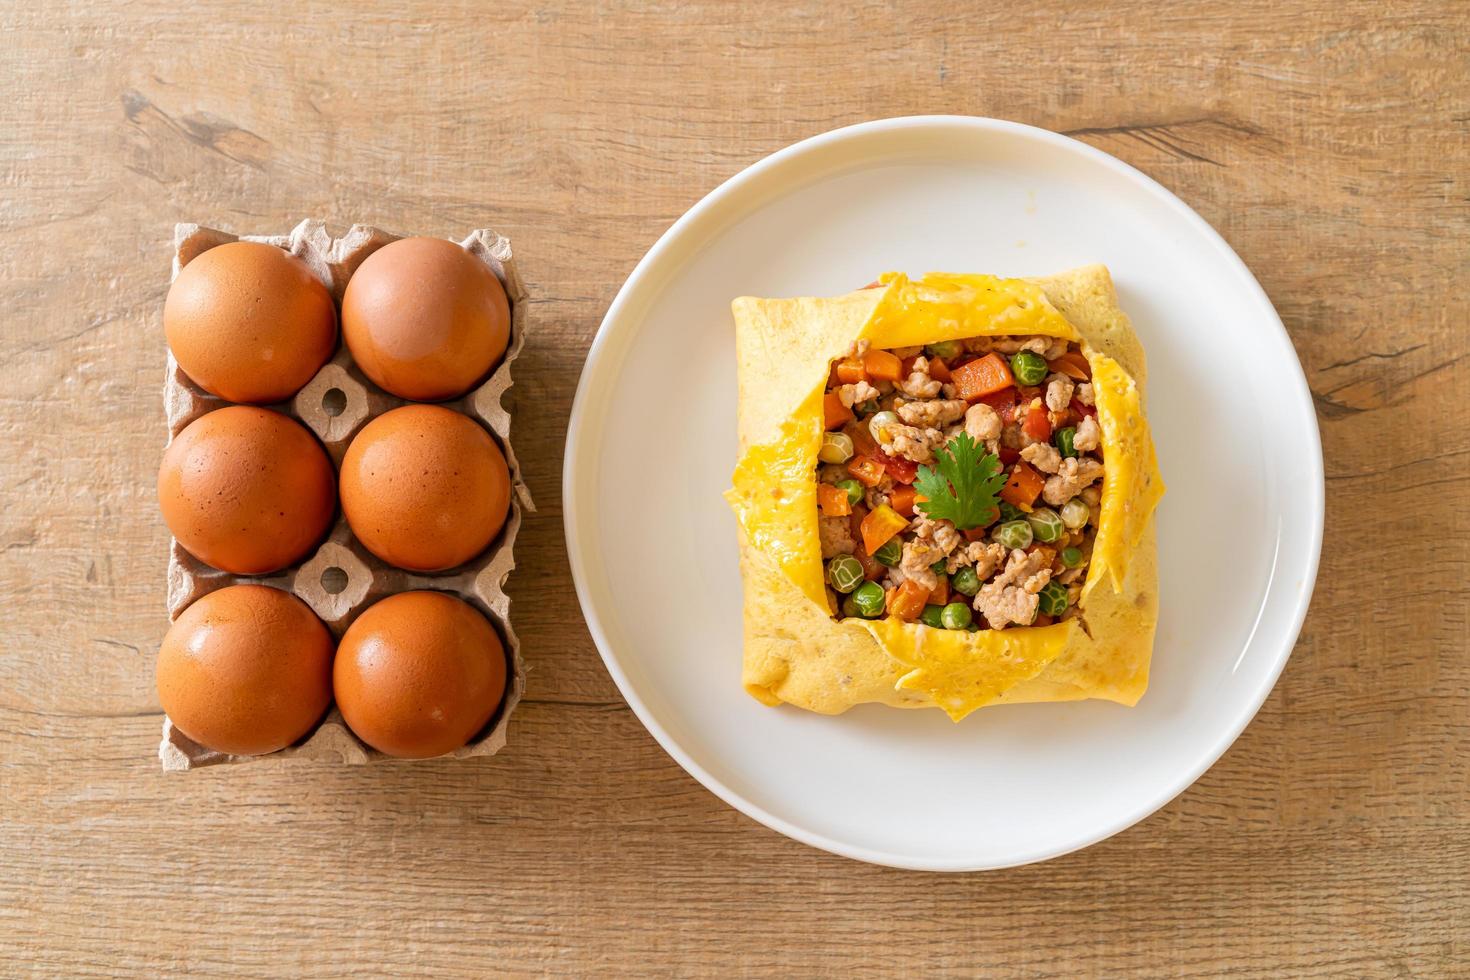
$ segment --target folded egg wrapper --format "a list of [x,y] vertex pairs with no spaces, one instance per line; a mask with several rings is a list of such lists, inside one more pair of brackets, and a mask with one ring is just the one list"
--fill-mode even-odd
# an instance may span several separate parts
[[[524,693],[525,675],[519,642],[510,621],[505,581],[515,565],[513,549],[525,512],[535,510],[510,440],[510,417],[502,402],[525,339],[526,290],[517,272],[509,240],[485,228],[472,231],[460,244],[490,267],[504,286],[511,305],[510,341],[504,358],[485,381],[462,398],[442,404],[477,419],[492,432],[509,465],[513,490],[509,515],[502,531],[486,551],[460,568],[430,575],[408,572],[380,560],[358,542],[340,511],[327,539],[303,561],[270,576],[238,576],[208,566],[171,539],[167,578],[167,607],[171,621],[200,596],[232,584],[253,583],[281,588],[305,601],[338,639],[360,612],[387,595],[423,588],[456,594],[487,615],[503,639],[509,661],[506,693],[496,714],[479,736],[446,758],[492,756],[506,744],[509,718]],[[177,224],[172,275],[211,247],[238,240],[262,242],[282,248],[304,261],[329,289],[339,309],[351,273],[374,251],[402,236],[355,224],[341,238],[331,236],[324,221],[307,219],[285,236],[239,236],[194,224]],[[320,439],[337,468],[352,438],[371,419],[408,402],[376,388],[360,370],[341,341],[337,352],[290,402],[269,406],[300,421]],[[293,757],[361,764],[389,758],[355,737],[334,705],[313,731],[292,746],[265,756],[236,756],[214,751],[191,740],[165,718],[159,753],[164,771],[181,771],[222,764],[275,761]],[[169,441],[201,415],[230,404],[199,389],[181,370],[170,352],[163,391]]]

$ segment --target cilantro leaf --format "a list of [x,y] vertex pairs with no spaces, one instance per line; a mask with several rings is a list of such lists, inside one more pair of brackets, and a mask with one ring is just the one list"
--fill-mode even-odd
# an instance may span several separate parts
[[921,466],[914,484],[916,491],[928,499],[915,505],[931,520],[948,519],[961,531],[982,526],[992,521],[997,510],[997,496],[1006,481],[997,455],[989,453],[967,433],[960,433],[945,446],[934,451],[935,466]]

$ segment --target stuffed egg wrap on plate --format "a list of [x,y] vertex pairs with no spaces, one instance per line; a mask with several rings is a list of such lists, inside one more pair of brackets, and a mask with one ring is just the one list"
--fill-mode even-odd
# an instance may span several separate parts
[[744,591],[744,687],[761,702],[835,713],[865,702],[944,709],[955,721],[985,704],[1101,698],[1132,706],[1145,691],[1158,607],[1153,511],[1164,491],[1144,413],[1145,358],[1104,266],[1091,266],[1036,280],[933,273],[917,280],[890,273],[868,288],[833,298],[735,299],[740,456],[727,497],[738,519]]

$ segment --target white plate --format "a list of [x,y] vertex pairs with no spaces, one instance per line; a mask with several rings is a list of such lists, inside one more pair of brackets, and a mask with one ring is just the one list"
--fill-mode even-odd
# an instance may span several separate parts
[[[723,184],[676,222],[640,262],[612,305],[590,350],[571,417],[564,471],[565,530],[575,584],[593,638],[622,693],[649,731],[688,772],[728,803],[784,835],[839,854],[884,865],[933,870],[989,869],[1042,860],[1088,845],[1132,825],[1180,793],[1222,754],[1261,706],[1295,643],[1316,575],[1323,515],[1322,461],[1312,402],[1293,348],[1266,295],[1226,243],[1189,208],[1145,175],[1085,144],[1028,126],[969,117],[915,117],[872,122],[817,136],[770,156]],[[939,712],[864,706],[837,717],[759,705],[741,689],[741,597],[735,523],[722,498],[736,458],[736,384],[730,300],[737,296],[834,295],[863,285],[885,270],[1043,274],[1097,261],[1107,263],[1148,353],[1150,414],[1168,492],[1158,514],[1162,592],[1151,688],[1135,709],[1095,702],[987,707],[956,725]]]

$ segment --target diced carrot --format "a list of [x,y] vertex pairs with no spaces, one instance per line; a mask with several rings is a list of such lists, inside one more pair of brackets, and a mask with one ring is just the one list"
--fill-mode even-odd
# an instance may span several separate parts
[[863,569],[865,579],[869,581],[881,581],[887,573],[887,568],[859,547],[853,552],[853,556],[858,560]]
[[941,576],[938,584],[936,588],[930,591],[928,599],[928,603],[942,606],[947,604],[950,600],[950,584],[948,576]]
[[969,542],[984,541],[989,530],[983,527],[976,527],[978,528],[967,529],[961,532],[965,539]]
[[901,365],[899,358],[890,352],[881,350],[869,350],[864,356],[863,361],[866,372],[870,380],[879,380],[896,381],[903,377],[900,373]]
[[881,480],[885,471],[885,464],[871,456],[856,456],[847,463],[847,470],[852,476],[868,487],[876,486]]
[[905,457],[899,456],[885,456],[884,463],[887,472],[899,484],[912,484],[917,477],[918,465]]
[[1030,507],[1044,487],[1044,478],[1026,462],[1018,460],[1012,468],[1007,481],[1000,493],[1002,499],[1019,507]]
[[888,610],[890,614],[909,622],[916,621],[923,612],[929,596],[928,590],[910,578],[902,583],[888,598]]
[[866,517],[869,512],[864,503],[860,501],[859,503],[852,505],[852,511],[848,518],[849,522],[850,532],[854,540],[861,540],[861,523]]
[[861,524],[861,531],[863,547],[869,554],[873,554],[893,537],[909,526],[909,521],[888,505],[881,505],[871,511]]
[[931,378],[942,383],[950,383],[952,379],[952,373],[944,360],[937,357],[929,358],[929,374]]
[[1092,378],[1090,365],[1084,355],[1077,351],[1067,351],[1057,358],[1047,363],[1050,371],[1060,373],[1079,381],[1088,381]]
[[901,515],[910,518],[914,517],[914,505],[917,494],[912,486],[901,485],[894,488],[889,496],[890,506]]
[[842,383],[838,374],[835,361],[829,369],[829,375],[827,385],[829,389],[834,388]]
[[843,427],[842,431],[850,437],[853,441],[856,454],[873,456],[876,458],[879,454],[878,445],[871,433],[869,426],[861,420],[854,420]]
[[824,409],[825,429],[830,430],[840,428],[846,423],[853,420],[854,416],[850,408],[843,405],[837,394],[829,391],[824,398]]
[[952,371],[952,377],[961,397],[973,401],[1002,390],[1014,384],[1014,379],[1008,364],[997,354],[993,352]]
[[851,505],[846,490],[826,483],[817,483],[817,490],[818,503],[823,515],[827,517],[842,517],[851,515]]
[[865,368],[862,360],[845,358],[836,362],[835,369],[839,384],[854,384],[858,382],[868,380]]
[[1022,424],[1023,431],[1033,440],[1039,442],[1044,442],[1050,440],[1052,434],[1051,427],[1045,404],[1038,399],[1033,401],[1027,411]]

